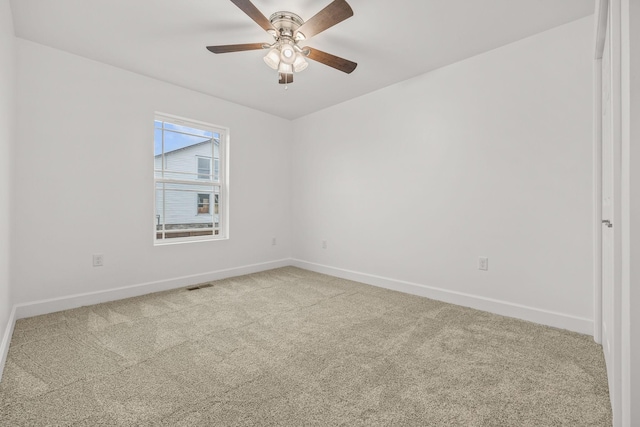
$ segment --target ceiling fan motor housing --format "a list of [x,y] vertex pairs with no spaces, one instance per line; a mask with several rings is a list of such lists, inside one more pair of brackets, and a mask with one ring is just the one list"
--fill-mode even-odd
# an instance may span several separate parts
[[297,29],[304,24],[304,20],[296,14],[286,11],[280,11],[272,14],[269,20],[278,33],[272,34],[276,39],[285,38],[294,39],[294,35],[296,41],[302,40],[306,39],[302,33],[296,33]]

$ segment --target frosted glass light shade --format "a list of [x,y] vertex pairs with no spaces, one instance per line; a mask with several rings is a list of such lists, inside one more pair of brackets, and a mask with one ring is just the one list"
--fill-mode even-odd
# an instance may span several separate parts
[[280,53],[277,48],[272,48],[269,52],[264,58],[265,63],[271,68],[275,70],[277,70],[280,63]]
[[283,44],[281,47],[281,51],[280,58],[281,61],[287,64],[293,64],[296,58],[296,53],[292,45],[287,44]]
[[295,60],[293,64],[293,68],[295,72],[300,72],[307,68],[309,63],[305,60],[303,55],[297,52]]
[[281,62],[278,69],[279,72],[285,74],[292,74],[293,72],[293,67],[291,64],[287,64],[283,62]]

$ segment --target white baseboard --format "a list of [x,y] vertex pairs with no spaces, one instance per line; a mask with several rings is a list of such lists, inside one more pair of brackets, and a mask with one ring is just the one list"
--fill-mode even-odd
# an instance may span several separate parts
[[469,294],[374,275],[343,269],[318,264],[292,258],[291,265],[308,270],[388,289],[425,297],[449,303],[485,311],[500,315],[506,316],[593,336],[594,325],[592,320],[555,312]]
[[188,286],[210,281],[259,272],[291,265],[290,258],[268,262],[203,273],[173,278],[165,280],[150,282],[100,291],[72,295],[56,298],[16,304],[14,308],[16,320],[29,317],[46,314],[69,309],[112,301]]
[[283,259],[274,261],[186,276],[95,292],[71,295],[62,297],[19,304],[13,306],[0,346],[0,380],[1,378],[16,320],[94,304],[102,303],[186,286],[288,266],[294,266],[308,270],[384,288],[407,293],[480,310],[585,334],[593,335],[593,320],[488,298],[443,289],[364,273],[322,265],[296,259]]
[[4,369],[14,328],[16,319],[16,310],[15,305],[11,311],[9,316],[5,330],[0,342],[0,381],[1,381]]

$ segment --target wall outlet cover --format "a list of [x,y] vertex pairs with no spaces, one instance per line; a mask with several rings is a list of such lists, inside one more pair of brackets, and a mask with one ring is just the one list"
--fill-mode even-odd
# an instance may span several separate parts
[[94,254],[93,257],[93,266],[96,267],[103,266],[104,264],[104,255],[100,254]]

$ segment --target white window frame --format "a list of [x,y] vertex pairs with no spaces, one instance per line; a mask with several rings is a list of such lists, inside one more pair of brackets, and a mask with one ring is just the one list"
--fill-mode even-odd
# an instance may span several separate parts
[[[229,186],[228,182],[229,148],[229,128],[165,113],[155,112],[154,121],[168,122],[201,130],[211,131],[220,135],[218,158],[219,169],[218,180],[214,180],[214,144],[212,144],[212,151],[210,160],[211,174],[211,180],[204,180],[200,178],[196,167],[195,180],[181,180],[170,178],[164,178],[162,172],[158,178],[154,165],[153,210],[153,238],[154,246],[161,246],[193,242],[214,241],[229,239]],[[210,193],[210,203],[209,207],[212,218],[213,235],[187,237],[165,238],[157,239],[157,228],[158,218],[156,212],[156,190],[159,183],[176,184],[198,184],[203,185],[203,190],[196,191],[196,203],[198,193]],[[218,186],[218,228],[215,227],[215,205],[216,193],[204,189]],[[165,153],[163,146],[161,166],[163,172],[166,167]],[[217,229],[219,234],[214,234]]]

